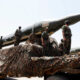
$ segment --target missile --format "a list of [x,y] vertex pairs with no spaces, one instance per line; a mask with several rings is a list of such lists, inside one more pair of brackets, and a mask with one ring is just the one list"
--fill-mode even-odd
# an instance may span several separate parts
[[[43,22],[36,24],[32,26],[27,27],[26,29],[22,30],[22,35],[21,42],[27,40],[30,34],[33,32],[37,35],[41,35],[42,32],[45,27],[48,27],[48,32],[50,36],[52,34],[61,28],[64,24],[65,21],[68,20],[69,20],[69,25],[75,24],[76,23],[80,21],[80,14],[76,15],[75,15],[64,18],[59,20],[52,21],[48,22],[50,21],[44,22]],[[4,37],[4,41],[3,46],[7,46],[13,44],[15,40],[14,39],[14,34],[12,34],[12,35],[5,38]]]

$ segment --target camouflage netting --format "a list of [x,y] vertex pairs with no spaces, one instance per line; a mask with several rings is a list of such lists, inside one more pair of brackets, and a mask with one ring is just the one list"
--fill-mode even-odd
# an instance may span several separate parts
[[[31,57],[31,55],[30,54],[32,54],[32,53],[36,55],[36,54],[42,54],[42,49],[44,49],[40,46],[39,45],[32,45],[32,44],[20,45],[20,46],[13,47],[8,49],[0,50],[0,62],[3,62],[3,64],[2,65],[0,65],[0,74],[4,74],[9,76],[16,76],[19,77],[19,76],[26,76],[27,77],[39,76],[39,77],[44,76],[44,74],[55,74],[56,72],[62,71],[62,72],[65,72],[65,71],[69,73],[73,73],[76,74],[76,73],[80,73],[80,71],[79,70],[76,70],[77,68],[80,68],[80,62],[79,61],[80,61],[80,53],[74,55],[69,55],[69,56],[61,56],[61,57]],[[35,54],[36,51],[36,54]],[[34,49],[34,48],[36,48]],[[34,52],[33,51],[34,51]]]

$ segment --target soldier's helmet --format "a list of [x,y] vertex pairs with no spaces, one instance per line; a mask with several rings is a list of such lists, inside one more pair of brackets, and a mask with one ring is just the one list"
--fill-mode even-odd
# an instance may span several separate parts
[[64,23],[68,25],[69,25],[70,21],[69,23],[69,20],[66,20]]
[[19,29],[21,29],[21,26],[19,26]]

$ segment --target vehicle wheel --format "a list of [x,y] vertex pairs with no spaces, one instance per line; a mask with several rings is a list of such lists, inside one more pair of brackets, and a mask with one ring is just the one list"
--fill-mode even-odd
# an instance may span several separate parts
[[44,76],[44,80],[70,80],[68,78],[60,75],[55,75],[51,76]]

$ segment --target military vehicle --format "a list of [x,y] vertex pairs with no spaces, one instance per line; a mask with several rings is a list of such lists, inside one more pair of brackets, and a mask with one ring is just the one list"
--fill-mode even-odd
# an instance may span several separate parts
[[[46,76],[50,76],[56,74],[57,72],[61,72],[73,74],[79,74],[80,72],[79,67],[80,69],[80,53],[78,53],[67,55],[60,55],[55,51],[57,51],[56,49],[58,48],[55,48],[49,56],[43,55],[43,50],[44,50],[42,46],[38,44],[30,44],[29,42],[27,43],[26,44],[13,47],[5,49],[1,49],[0,52],[0,78],[4,78],[8,76],[13,77],[19,77],[23,76],[28,77],[36,77],[36,76],[40,77],[44,76],[45,78],[45,80],[47,80]],[[23,32],[23,36],[21,40],[22,41],[23,41],[27,40],[33,28],[34,30],[34,32],[39,39],[40,39],[42,30],[43,30],[43,28],[47,26],[49,30],[48,31],[50,36],[52,34],[61,28],[64,23],[65,20],[69,20],[70,21],[69,25],[71,25],[80,21],[80,13],[79,15],[69,16],[71,17],[66,17],[66,18],[55,21],[43,23],[41,23],[37,25],[31,27],[22,31]],[[13,44],[14,42],[14,35],[11,36],[4,39],[4,41],[3,46],[7,46]]]

